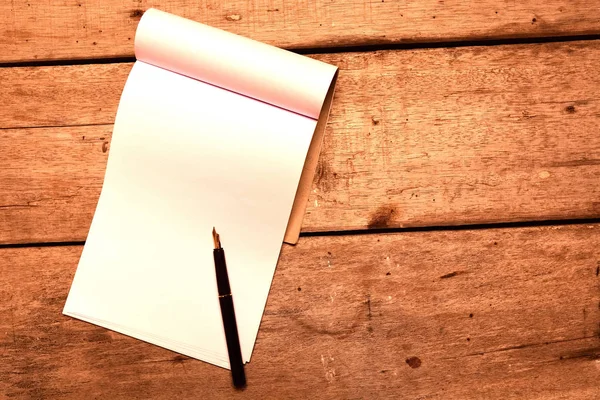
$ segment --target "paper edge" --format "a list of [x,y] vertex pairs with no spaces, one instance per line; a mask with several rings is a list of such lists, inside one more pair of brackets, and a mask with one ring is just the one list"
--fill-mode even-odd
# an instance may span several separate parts
[[323,104],[305,161],[294,200],[290,216],[284,237],[284,243],[294,245],[298,242],[304,216],[305,213],[314,175],[317,167],[322,145],[325,130],[333,101],[334,94],[338,76],[339,69],[336,68]]

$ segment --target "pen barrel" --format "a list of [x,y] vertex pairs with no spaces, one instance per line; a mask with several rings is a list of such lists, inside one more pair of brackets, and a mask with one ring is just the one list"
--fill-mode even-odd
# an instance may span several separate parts
[[213,251],[220,306],[228,352],[233,383],[236,388],[243,388],[246,384],[246,380],[244,371],[244,367],[239,339],[234,307],[227,271],[224,249],[220,248]]
[[227,270],[224,250],[221,248],[217,249],[214,249],[213,253],[215,268],[218,291],[219,296],[227,295],[231,293]]
[[228,352],[233,383],[235,387],[243,387],[246,385],[246,381],[237,327],[232,296],[228,294],[219,297],[220,305]]

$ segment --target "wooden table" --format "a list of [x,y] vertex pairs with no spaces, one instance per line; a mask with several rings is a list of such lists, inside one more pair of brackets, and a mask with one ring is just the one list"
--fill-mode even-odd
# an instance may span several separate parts
[[[82,0],[64,1],[18,0],[0,3],[0,392],[0,399],[294,398],[517,399],[600,399],[600,99],[600,13],[595,0],[495,1],[292,0],[163,1]],[[150,5],[340,66],[338,88],[298,246],[284,245],[252,359],[247,368],[249,386],[243,393],[232,390],[228,371],[62,315],[62,309],[100,192],[119,97],[133,60],[133,37],[139,17]]]

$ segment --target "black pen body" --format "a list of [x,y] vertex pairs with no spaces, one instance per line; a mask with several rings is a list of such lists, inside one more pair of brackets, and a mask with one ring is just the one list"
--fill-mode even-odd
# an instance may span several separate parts
[[241,351],[233,301],[227,271],[224,251],[221,247],[213,251],[220,306],[228,352],[233,383],[235,387],[240,388],[246,386],[246,381],[242,356]]

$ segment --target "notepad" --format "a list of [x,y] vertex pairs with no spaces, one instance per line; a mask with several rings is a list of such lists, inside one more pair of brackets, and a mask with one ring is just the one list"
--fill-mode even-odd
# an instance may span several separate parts
[[135,36],[136,59],[124,88],[118,108],[103,187],[63,313],[219,366],[230,368],[220,312],[212,252],[212,229],[216,226],[225,249],[244,362],[250,359],[283,241],[297,242],[337,77],[337,67],[151,8],[142,17]]

